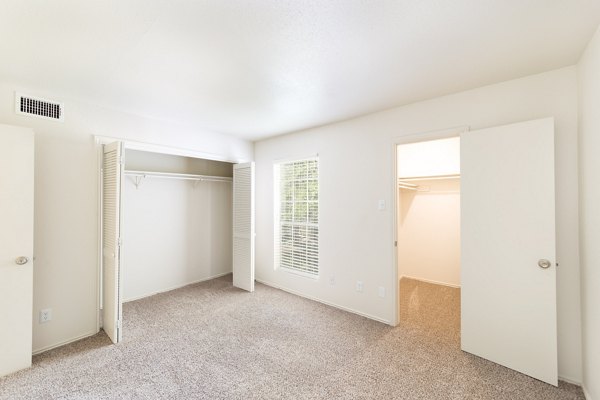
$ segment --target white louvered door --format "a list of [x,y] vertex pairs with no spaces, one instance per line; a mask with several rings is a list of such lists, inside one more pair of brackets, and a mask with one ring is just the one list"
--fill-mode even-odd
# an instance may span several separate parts
[[114,343],[118,343],[122,338],[121,325],[122,304],[121,299],[121,273],[120,269],[121,249],[120,241],[121,227],[121,201],[123,169],[123,142],[115,142],[103,146],[103,165],[102,226],[103,246],[102,257],[103,279],[103,329]]
[[234,165],[233,178],[233,286],[252,292],[254,291],[254,251],[255,233],[254,192],[254,163],[247,163]]

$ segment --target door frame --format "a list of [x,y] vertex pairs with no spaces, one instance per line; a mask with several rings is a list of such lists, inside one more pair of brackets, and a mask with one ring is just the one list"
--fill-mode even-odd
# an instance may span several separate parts
[[397,326],[400,321],[400,307],[399,303],[400,299],[399,278],[398,248],[397,244],[398,240],[398,220],[399,216],[398,209],[399,196],[398,189],[398,156],[397,151],[399,145],[429,141],[456,137],[460,137],[462,133],[471,130],[468,125],[459,126],[440,130],[426,131],[407,135],[394,138],[391,151],[392,153],[392,172],[393,204],[393,221],[392,226],[393,232],[392,236],[393,240],[392,249],[393,260],[392,264],[393,268],[392,274],[393,280],[394,305],[393,307],[394,313],[390,325]]

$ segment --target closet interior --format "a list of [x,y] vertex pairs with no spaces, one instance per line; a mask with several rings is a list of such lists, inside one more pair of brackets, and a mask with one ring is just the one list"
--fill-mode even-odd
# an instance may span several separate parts
[[422,313],[456,313],[460,311],[460,198],[460,137],[453,137],[444,139],[397,145],[397,217],[397,259],[400,297],[400,322],[410,319],[433,318]]
[[98,138],[101,157],[100,179],[101,185],[99,206],[101,223],[99,265],[99,324],[114,344],[120,342],[123,335],[123,303],[233,273],[232,286],[248,292],[254,292],[255,217],[254,206],[254,162],[232,163],[144,150],[152,145],[132,142],[126,143],[105,138]]
[[125,153],[125,166],[123,186],[123,214],[122,229],[123,251],[122,262],[123,302],[130,301],[227,274],[232,272],[232,186],[233,164],[216,161],[140,151],[127,149]]

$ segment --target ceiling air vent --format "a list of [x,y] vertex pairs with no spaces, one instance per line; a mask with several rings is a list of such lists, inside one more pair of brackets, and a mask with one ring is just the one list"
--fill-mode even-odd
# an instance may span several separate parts
[[16,111],[18,114],[22,114],[39,117],[47,119],[62,121],[63,119],[63,104],[58,102],[57,102],[16,93],[16,97],[15,101]]

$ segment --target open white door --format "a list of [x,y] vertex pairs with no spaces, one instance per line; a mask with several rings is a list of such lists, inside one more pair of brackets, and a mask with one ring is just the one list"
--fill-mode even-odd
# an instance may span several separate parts
[[553,385],[557,385],[557,338],[556,293],[555,225],[554,146],[554,122],[551,118],[462,133],[461,138],[461,294],[462,350],[469,352]]
[[115,142],[103,146],[103,160],[102,177],[103,181],[102,208],[102,239],[103,243],[102,260],[103,282],[103,329],[114,343],[118,343],[122,338],[121,325],[122,304],[121,289],[121,274],[120,270],[121,250],[121,201],[123,169],[123,143]]
[[34,166],[34,132],[30,129],[4,125],[0,125],[0,335],[0,377],[31,366],[32,354],[33,265]]
[[234,164],[233,179],[233,286],[252,292],[254,291],[254,283],[255,233],[254,192],[254,163]]

